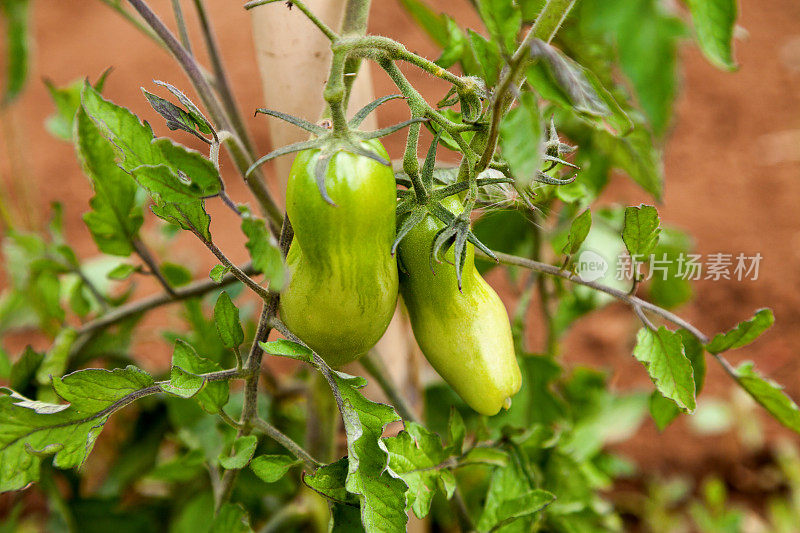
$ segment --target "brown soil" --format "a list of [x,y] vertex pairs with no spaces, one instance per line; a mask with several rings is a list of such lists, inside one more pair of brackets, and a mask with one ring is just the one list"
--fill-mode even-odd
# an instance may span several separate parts
[[[777,325],[756,344],[731,354],[731,360],[754,359],[761,371],[784,384],[789,395],[800,399],[800,359],[796,356],[800,335],[800,216],[794,204],[800,192],[800,5],[790,0],[742,0],[740,25],[747,31],[736,47],[741,67],[737,73],[722,73],[707,63],[693,47],[683,49],[683,88],[665,158],[667,185],[664,203],[659,208],[664,221],[695,236],[697,253],[760,253],[764,256],[758,281],[702,281],[695,284],[696,298],[679,312],[708,334],[724,330],[763,306],[773,307]],[[127,106],[151,122],[159,135],[169,133],[141,95],[140,86],[152,87],[151,79],[162,79],[184,87],[188,84],[165,53],[145,40],[114,13],[93,0],[35,3],[35,36],[37,44],[30,87],[10,114],[3,117],[16,132],[14,154],[0,158],[0,169],[6,184],[12,172],[15,183],[25,182],[31,204],[26,204],[25,187],[15,186],[12,194],[22,213],[40,221],[46,215],[45,206],[57,199],[64,202],[67,237],[83,257],[91,256],[96,250],[80,218],[92,193],[69,144],[54,140],[42,126],[52,107],[41,77],[62,84],[87,76],[93,79],[109,66],[115,67],[104,91],[108,97]],[[681,420],[659,436],[651,422],[620,449],[640,462],[646,472],[724,472],[728,466],[740,462],[743,450],[733,437],[702,438],[692,434]],[[630,355],[636,323],[627,309],[614,306],[576,325],[563,349],[570,364],[589,364],[610,370],[616,388],[648,387],[648,376]],[[250,119],[248,110],[264,105],[257,80],[247,13],[228,2],[207,2],[230,69],[230,77],[261,153],[270,147],[263,119]],[[398,38],[423,55],[435,56],[433,46],[394,2],[376,2],[370,31]],[[190,238],[181,237],[172,257],[203,275],[214,263],[213,258]],[[650,200],[626,178],[616,177],[605,199],[630,205]],[[163,368],[169,354],[154,331],[136,353],[145,366]],[[731,382],[710,360],[706,394],[728,398]],[[215,234],[239,235],[233,215],[215,205],[211,207]],[[445,89],[432,78],[407,69],[412,82],[434,102]],[[382,126],[407,118],[402,104],[390,104],[378,111]],[[242,202],[247,196],[244,188],[227,163],[231,197]],[[224,246],[234,260],[243,261],[246,253],[238,236]],[[389,80],[375,69],[376,95],[392,92]],[[397,134],[386,143],[392,156],[401,155],[403,138]],[[167,19],[170,12],[168,0],[150,2]],[[449,12],[470,13],[463,5],[440,2]],[[15,351],[31,339],[20,337],[6,347]],[[788,434],[772,422],[765,423],[771,435]],[[138,290],[142,294],[157,290],[153,284],[142,281]],[[474,19],[461,22],[479,26]]]

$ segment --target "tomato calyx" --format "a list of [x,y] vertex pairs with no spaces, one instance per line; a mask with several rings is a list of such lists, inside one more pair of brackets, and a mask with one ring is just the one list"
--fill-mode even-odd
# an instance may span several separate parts
[[383,103],[398,98],[402,98],[402,95],[389,95],[377,99],[359,110],[347,124],[345,128],[338,130],[329,125],[315,124],[301,118],[277,111],[264,108],[257,109],[255,114],[263,114],[284,120],[312,134],[312,139],[291,144],[277,149],[263,156],[251,165],[246,174],[247,179],[256,168],[269,161],[283,155],[308,150],[320,150],[315,167],[315,179],[322,198],[329,204],[335,206],[327,191],[325,183],[325,173],[331,159],[336,153],[343,151],[372,159],[388,167],[391,162],[365,146],[364,142],[391,134],[414,123],[427,121],[427,118],[413,118],[388,127],[372,131],[362,131],[357,128],[370,113]]
[[485,81],[479,77],[473,76],[467,76],[463,78],[467,83],[460,87],[453,86],[437,105],[437,108],[450,107],[460,102],[462,121],[466,124],[479,124],[485,113],[484,102],[489,96]]
[[[419,175],[429,192],[424,199],[420,199],[413,191],[412,181],[401,173],[396,179],[398,183],[408,189],[398,191],[399,200],[396,211],[398,222],[397,234],[391,250],[393,256],[403,238],[430,214],[445,224],[436,234],[432,242],[429,258],[432,272],[435,263],[450,262],[442,256],[452,247],[454,252],[454,264],[458,289],[462,290],[462,276],[466,258],[466,248],[468,241],[497,262],[497,259],[493,252],[479,240],[471,230],[470,223],[471,210],[467,209],[456,215],[442,205],[443,199],[468,190],[470,184],[466,181],[454,182],[450,179],[451,169],[435,169],[435,152],[440,136],[440,132],[434,138]],[[477,187],[500,183],[513,183],[513,178],[505,176],[495,176],[496,171],[488,170],[481,173],[476,180]]]

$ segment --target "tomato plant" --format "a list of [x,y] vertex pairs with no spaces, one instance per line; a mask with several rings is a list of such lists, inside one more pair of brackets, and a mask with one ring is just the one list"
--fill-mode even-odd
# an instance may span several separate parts
[[[434,61],[412,51],[416,46],[366,32],[370,0],[342,0],[342,25],[321,19],[311,1],[252,0],[243,7],[298,16],[330,45],[325,87],[311,87],[325,109],[300,117],[261,107],[255,113],[301,128],[303,139],[260,156],[240,114],[203,0],[192,1],[206,53],[199,53],[179,0],[171,2],[177,33],[170,30],[146,0],[103,1],[171,57],[189,80],[184,88],[157,80],[142,90],[155,118],[175,134],[159,138],[149,123],[103,93],[109,73],[63,85],[46,82],[55,107],[46,127],[57,138],[71,143],[94,192],[82,220],[99,254],[79,255],[57,203],[47,225],[25,224],[26,204],[2,193],[3,249],[7,283],[0,298],[0,333],[5,347],[21,334],[29,345],[19,353],[0,355],[0,470],[0,510],[8,527],[62,531],[402,531],[420,527],[451,531],[622,531],[632,515],[657,526],[671,500],[653,487],[637,491],[637,510],[609,497],[609,489],[634,468],[608,445],[629,439],[648,416],[662,430],[683,414],[694,414],[710,361],[781,424],[800,433],[800,409],[781,387],[747,362],[734,366],[724,354],[754,342],[775,321],[770,309],[761,309],[728,331],[709,336],[673,310],[691,298],[692,287],[677,264],[693,251],[690,237],[662,221],[655,205],[615,206],[599,201],[614,171],[628,176],[655,204],[663,200],[661,149],[671,123],[680,43],[692,39],[712,65],[734,71],[733,41],[737,12],[736,0],[477,0],[468,4],[479,30],[471,29],[422,0],[399,0],[402,7],[441,51]],[[645,390],[611,384],[606,371],[563,362],[563,340],[572,325],[616,300],[626,306],[639,327],[631,353],[653,385]],[[29,0],[0,0],[8,51],[3,113],[25,95],[29,58]],[[742,516],[727,507],[725,489],[712,478],[686,514],[692,525],[707,530],[736,527]],[[348,112],[355,80],[365,62],[376,64],[398,90]],[[179,258],[178,234],[194,238],[218,264],[199,278]],[[295,153],[285,200],[265,183],[263,164]],[[407,120],[376,130],[361,129],[366,118],[387,101],[407,111]],[[173,350],[167,369],[147,364],[148,327]],[[393,318],[410,349],[376,347]],[[782,499],[773,505],[773,526],[791,524],[797,509]],[[386,151],[380,139],[394,133],[406,139],[402,152]],[[269,72],[262,75],[292,76],[298,89],[309,89],[302,72]],[[783,449],[780,464],[792,482],[793,454]],[[436,93],[413,81],[416,70],[432,78]],[[220,228],[224,215],[236,219],[236,239]],[[181,312],[165,322],[155,310],[174,304]],[[648,280],[656,256],[664,259],[663,277]],[[139,279],[149,279],[159,292],[141,296]],[[249,261],[230,259],[243,241]],[[388,369],[401,367],[413,376],[405,381]],[[374,16],[385,16],[386,5],[375,3]],[[414,342],[430,365],[415,356]],[[244,185],[231,187],[234,172]]]

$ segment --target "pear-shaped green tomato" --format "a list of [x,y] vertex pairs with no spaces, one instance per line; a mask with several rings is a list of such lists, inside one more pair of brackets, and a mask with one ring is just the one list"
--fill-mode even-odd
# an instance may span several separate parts
[[[291,278],[280,299],[280,316],[290,330],[334,367],[356,359],[367,352],[383,335],[396,308],[398,288],[398,274],[395,258],[390,254],[395,232],[396,185],[392,169],[366,157],[342,151],[335,153],[327,166],[325,181],[327,192],[335,205],[328,204],[320,194],[314,173],[320,150],[309,150],[297,154],[290,172],[287,187],[287,212],[295,233],[287,258]],[[366,148],[388,159],[388,155],[378,140],[361,143]]]
[[[462,278],[462,291],[458,290],[455,269],[451,263],[434,263],[433,272],[429,256],[435,234],[444,225],[430,214],[408,234],[398,246],[401,264],[400,285],[401,294],[409,313],[414,334],[423,354],[433,367],[470,407],[481,414],[494,415],[503,407],[509,408],[512,395],[517,393],[521,385],[521,375],[516,359],[508,315],[500,298],[479,274],[474,265],[474,247],[469,242]],[[464,210],[456,196],[444,200],[442,204],[454,214]],[[452,263],[454,255],[452,248],[444,256]]]

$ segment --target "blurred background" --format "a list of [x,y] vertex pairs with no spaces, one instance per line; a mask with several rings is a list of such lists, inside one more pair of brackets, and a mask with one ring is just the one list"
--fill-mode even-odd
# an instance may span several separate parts
[[[775,311],[776,325],[755,344],[728,355],[733,362],[755,359],[762,373],[785,384],[788,395],[800,399],[800,210],[796,207],[800,194],[800,3],[793,0],[742,0],[736,51],[740,69],[732,74],[716,70],[691,45],[681,49],[680,92],[665,151],[666,194],[658,209],[664,222],[692,234],[696,253],[762,254],[758,280],[695,281],[693,300],[677,311],[705,332],[725,331],[759,307],[769,306]],[[59,86],[87,76],[94,81],[107,67],[113,67],[103,94],[151,122],[157,135],[170,134],[139,91],[141,86],[152,90],[154,78],[189,87],[169,56],[96,0],[35,1],[33,12],[34,46],[31,78],[23,95],[0,115],[0,191],[7,216],[3,224],[33,229],[46,224],[51,201],[63,202],[66,238],[84,258],[97,251],[82,221],[92,190],[76,159],[72,144],[55,139],[44,126],[54,109],[44,80]],[[790,492],[791,486],[775,457],[783,457],[794,470],[795,496],[800,495],[800,463],[787,439],[796,439],[736,391],[717,365],[711,365],[697,416],[681,418],[660,434],[649,418],[632,438],[618,445],[618,450],[638,464],[639,474],[616,490],[623,507],[627,488],[650,490],[654,501],[680,496],[682,490],[703,490],[708,503],[719,497],[759,508],[767,504],[766,495]],[[612,305],[580,321],[570,332],[562,352],[567,365],[587,364],[610,371],[615,388],[650,388],[648,376],[630,354],[638,323],[626,307]],[[233,88],[260,154],[272,149],[265,117],[252,118],[252,109],[276,106],[264,100],[252,40],[250,15],[233,2],[207,2]],[[368,31],[398,39],[415,52],[435,59],[439,51],[395,0],[375,1]],[[247,259],[236,217],[215,202],[209,206],[215,235],[231,234],[226,252],[238,263]],[[146,370],[163,370],[169,367],[170,348],[154,329],[144,335],[133,355]],[[171,256],[202,278],[217,261],[188,235],[179,237]],[[600,203],[634,205],[652,200],[629,180],[616,177]],[[481,27],[465,0],[429,2],[453,16],[462,26]],[[417,70],[405,70],[428,101],[439,101],[447,87]],[[516,289],[499,268],[487,276],[511,307],[516,304]],[[407,107],[392,102],[377,111],[380,127],[407,119]],[[44,350],[48,341],[20,333],[5,338],[5,350],[17,354],[27,343]],[[233,201],[248,199],[245,188],[226,159],[223,163]],[[394,92],[386,75],[370,64],[376,97]],[[405,137],[400,133],[385,139],[386,148],[394,158],[401,156]],[[151,6],[169,20],[169,0],[153,0]],[[142,295],[158,291],[156,284],[143,279],[135,289]],[[176,319],[167,311],[148,318],[153,324]],[[533,326],[530,346],[537,347],[544,339]],[[274,188],[280,181],[273,168],[266,168]],[[199,149],[200,145],[184,134],[180,141]],[[295,72],[296,84],[304,84],[304,72]],[[533,308],[528,319],[535,324],[537,313]]]

